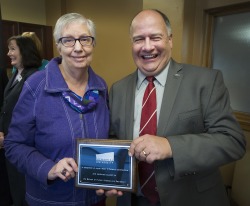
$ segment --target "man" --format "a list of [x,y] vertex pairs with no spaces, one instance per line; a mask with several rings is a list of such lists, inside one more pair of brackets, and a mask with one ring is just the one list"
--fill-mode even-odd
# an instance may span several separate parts
[[[111,134],[120,139],[133,139],[130,148],[130,155],[134,155],[140,163],[145,162],[154,165],[156,185],[156,191],[159,196],[158,200],[150,203],[149,196],[141,190],[145,186],[139,183],[139,189],[136,195],[114,190],[106,191],[107,196],[117,195],[117,206],[141,205],[146,206],[152,205],[171,206],[228,206],[229,202],[224,188],[222,179],[219,171],[219,167],[241,158],[245,152],[245,141],[243,133],[232,112],[228,91],[224,84],[221,72],[211,69],[202,68],[176,63],[171,57],[171,51],[173,46],[171,28],[168,18],[158,10],[145,10],[137,14],[131,23],[130,32],[132,43],[132,52],[134,61],[138,69],[132,74],[114,84],[110,90]],[[149,83],[144,77],[155,76],[153,82],[156,88],[157,116],[157,130],[155,135],[149,133],[142,135],[139,130],[142,112],[142,100],[144,91]],[[139,172],[139,176],[147,171],[145,168],[143,172]],[[97,190],[100,194],[105,191]]]

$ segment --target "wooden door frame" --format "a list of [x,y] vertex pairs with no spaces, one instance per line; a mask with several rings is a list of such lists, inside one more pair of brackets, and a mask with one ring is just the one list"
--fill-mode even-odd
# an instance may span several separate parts
[[[246,2],[244,3],[236,4],[232,5],[215,8],[204,10],[204,24],[205,26],[203,36],[203,52],[201,57],[202,59],[202,65],[211,68],[212,60],[212,50],[213,34],[214,22],[216,17],[221,16],[228,15],[250,11],[250,2]],[[234,113],[242,128],[243,129],[247,131],[250,131],[250,113],[248,113],[240,111],[234,111]]]

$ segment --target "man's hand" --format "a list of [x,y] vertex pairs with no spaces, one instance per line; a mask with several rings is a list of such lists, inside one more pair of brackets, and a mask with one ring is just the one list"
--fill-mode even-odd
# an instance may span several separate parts
[[167,139],[168,138],[156,136],[146,134],[146,135],[141,136],[133,140],[130,146],[129,152],[131,156],[135,156],[138,160],[147,162],[148,163],[152,163],[156,160],[161,160],[169,158],[173,157],[172,156],[172,151],[169,143]]

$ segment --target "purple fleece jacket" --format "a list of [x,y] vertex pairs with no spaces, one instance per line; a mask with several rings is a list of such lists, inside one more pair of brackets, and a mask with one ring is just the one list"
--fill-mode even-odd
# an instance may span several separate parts
[[96,196],[95,190],[76,188],[74,184],[74,178],[66,183],[59,178],[48,184],[47,177],[50,170],[57,162],[65,157],[69,157],[76,158],[76,138],[99,138],[103,139],[108,137],[109,123],[108,96],[107,86],[104,80],[94,73],[90,66],[88,69],[89,75],[88,86],[88,90],[97,89],[100,95],[97,107],[93,110],[85,114],[80,114],[73,110],[63,98],[61,92],[69,90],[67,85],[59,69],[58,65],[62,59],[54,58],[48,64],[45,70],[37,72],[28,79],[25,83],[21,94],[13,112],[12,122],[9,129],[9,132],[4,142],[6,152],[6,156],[12,164],[16,166],[18,170],[24,173],[26,177],[26,198],[29,205],[43,206],[54,205],[69,205],[88,206],[99,201],[100,197]]

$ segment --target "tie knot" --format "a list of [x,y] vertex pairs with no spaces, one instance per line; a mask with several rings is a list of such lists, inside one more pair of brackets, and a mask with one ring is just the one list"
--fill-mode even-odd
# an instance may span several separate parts
[[147,76],[146,78],[149,82],[153,82],[155,78],[154,76]]

